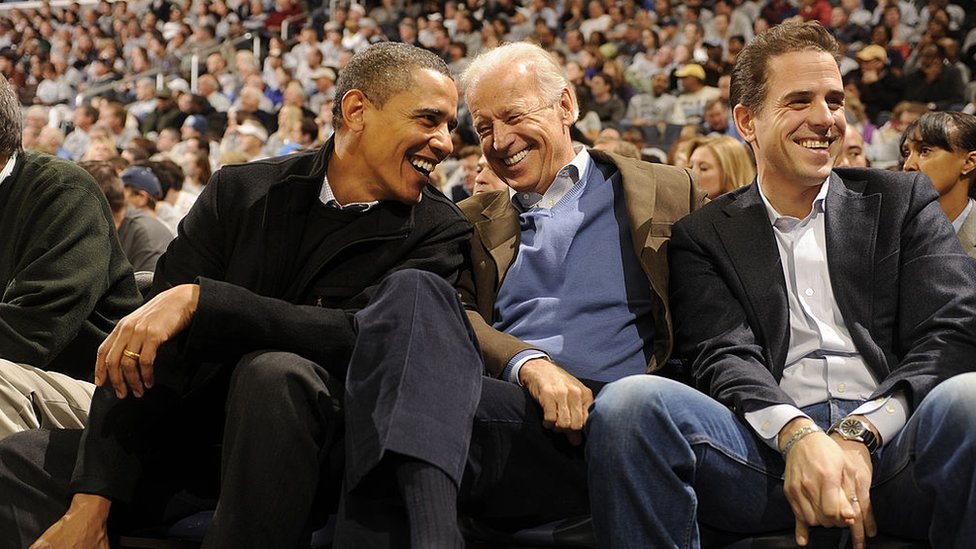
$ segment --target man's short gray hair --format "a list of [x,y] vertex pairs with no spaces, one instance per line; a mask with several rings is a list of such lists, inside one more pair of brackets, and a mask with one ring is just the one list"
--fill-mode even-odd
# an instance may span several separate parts
[[547,51],[536,45],[524,42],[518,42],[503,45],[483,53],[476,57],[461,76],[460,82],[465,94],[477,87],[484,76],[498,68],[509,67],[521,64],[533,69],[537,82],[539,95],[549,104],[555,104],[560,100],[563,89],[568,90],[572,99],[572,116],[575,121],[580,113],[574,87],[566,77],[563,69]]
[[0,75],[0,158],[8,158],[22,149],[23,115],[17,93],[3,75]]

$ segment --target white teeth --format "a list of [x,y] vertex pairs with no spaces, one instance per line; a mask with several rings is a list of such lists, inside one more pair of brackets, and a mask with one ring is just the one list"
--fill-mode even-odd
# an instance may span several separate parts
[[507,166],[511,166],[517,163],[525,157],[528,153],[528,149],[523,149],[523,150],[510,157],[503,160],[503,161]]
[[824,140],[804,140],[799,142],[800,145],[806,148],[817,149],[824,149],[829,147],[829,142]]
[[418,158],[410,159],[410,163],[416,168],[428,174],[434,170],[435,164]]

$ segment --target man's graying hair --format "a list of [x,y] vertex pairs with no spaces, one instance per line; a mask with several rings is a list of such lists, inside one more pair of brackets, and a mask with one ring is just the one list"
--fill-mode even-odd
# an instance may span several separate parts
[[350,90],[358,89],[373,103],[382,108],[388,100],[400,92],[410,89],[415,83],[413,76],[414,71],[418,69],[428,69],[450,77],[449,69],[443,60],[429,51],[410,45],[398,42],[382,42],[374,45],[352,57],[345,68],[340,71],[336,85],[335,101],[332,109],[334,126],[338,129],[343,125],[341,107],[342,99]]
[[4,76],[0,74],[0,158],[8,158],[22,149],[23,115],[16,91],[13,88]]
[[761,112],[768,93],[769,72],[769,62],[773,57],[788,53],[806,51],[819,51],[831,55],[835,60],[839,59],[839,51],[835,38],[822,26],[816,22],[786,23],[775,26],[756,36],[738,55],[731,75],[730,98],[732,106],[741,104],[755,113]]
[[480,83],[481,79],[487,74],[501,67],[514,67],[520,63],[532,68],[538,83],[538,93],[548,105],[556,104],[561,98],[563,90],[567,90],[572,98],[572,117],[575,121],[579,115],[579,108],[574,86],[570,84],[563,71],[550,54],[537,45],[521,42],[507,44],[479,54],[471,63],[461,76],[461,86],[466,94]]

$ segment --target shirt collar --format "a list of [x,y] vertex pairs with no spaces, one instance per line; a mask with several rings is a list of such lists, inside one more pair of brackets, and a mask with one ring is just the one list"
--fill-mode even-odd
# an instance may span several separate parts
[[761,184],[758,179],[756,184],[765,207],[770,223],[775,227],[781,230],[788,231],[804,221],[825,212],[825,200],[828,191],[830,178],[828,175],[815,198],[810,212],[804,220],[800,220],[794,217],[781,215],[773,206],[763,192]]
[[580,147],[579,151],[571,162],[559,170],[554,180],[546,192],[542,194],[531,192],[519,192],[511,191],[513,205],[520,211],[526,211],[534,207],[551,208],[557,203],[580,181],[585,179],[591,158],[585,147]]
[[380,201],[362,202],[354,202],[346,205],[340,204],[336,198],[326,175],[324,177],[319,199],[325,205],[339,210],[359,212],[366,212],[378,205]]
[[962,212],[958,215],[956,219],[951,222],[955,231],[958,234],[961,229],[967,218],[971,213],[976,202],[971,197],[968,201],[967,205]]
[[14,152],[9,159],[4,167],[0,171],[0,185],[11,175],[15,165],[18,153]]

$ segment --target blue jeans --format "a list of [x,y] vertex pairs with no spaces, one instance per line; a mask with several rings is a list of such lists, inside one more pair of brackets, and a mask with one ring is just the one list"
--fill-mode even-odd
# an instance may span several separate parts
[[[631,376],[608,385],[597,397],[588,422],[587,460],[594,526],[601,546],[612,548],[700,547],[699,523],[718,529],[746,534],[791,529],[795,520],[783,491],[784,459],[726,407],[691,387],[657,376]],[[929,540],[935,548],[970,547],[976,537],[976,408],[976,372],[953,377],[936,387],[917,409],[901,432],[874,456],[872,503],[880,533]],[[803,409],[823,428],[853,410],[860,401],[830,401]]]

